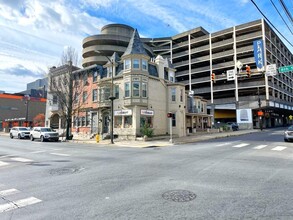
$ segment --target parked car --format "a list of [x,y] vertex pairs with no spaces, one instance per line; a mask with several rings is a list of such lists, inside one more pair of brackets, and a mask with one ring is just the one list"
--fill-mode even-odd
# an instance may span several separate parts
[[36,139],[40,139],[42,141],[40,142],[49,141],[54,141],[58,142],[59,140],[59,136],[58,132],[55,131],[49,127],[35,127],[31,130],[30,134],[30,138],[32,142],[33,141]]
[[293,140],[293,125],[290,126],[285,130],[284,135],[284,141],[287,142]]
[[25,127],[12,127],[10,130],[10,137],[12,140],[15,136],[16,137],[19,139],[29,138],[30,136],[30,132],[29,128]]
[[235,122],[227,122],[226,124],[230,127],[232,127],[230,128],[234,131],[238,131],[239,129],[239,127],[237,123]]

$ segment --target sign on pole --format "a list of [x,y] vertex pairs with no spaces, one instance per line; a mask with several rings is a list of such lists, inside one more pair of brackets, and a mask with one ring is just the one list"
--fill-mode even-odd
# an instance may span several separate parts
[[233,70],[227,70],[226,74],[227,76],[227,81],[230,81],[235,80],[235,75],[236,77],[235,70],[236,69],[231,69]]
[[291,65],[287,66],[279,67],[279,72],[282,73],[286,72],[293,71],[293,65]]
[[269,76],[273,76],[277,74],[277,71],[276,64],[270,64],[272,65],[267,65],[266,71],[266,75]]

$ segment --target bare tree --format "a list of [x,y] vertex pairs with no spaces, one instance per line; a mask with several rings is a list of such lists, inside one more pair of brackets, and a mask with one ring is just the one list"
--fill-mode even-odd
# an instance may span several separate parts
[[62,120],[62,127],[66,127],[66,140],[71,139],[71,121],[72,115],[73,95],[73,79],[74,81],[73,71],[79,69],[72,64],[77,64],[77,58],[78,56],[74,48],[70,47],[63,51],[62,55],[61,60],[62,65],[59,72],[55,72],[52,74],[50,74],[49,81],[49,89],[51,94],[57,98],[58,106],[58,113]]
[[84,70],[80,70],[76,67],[77,59],[77,54],[73,48],[69,47],[62,54],[61,62],[62,64],[57,71],[51,73],[49,79],[49,89],[50,93],[56,97],[58,104],[58,113],[61,118],[61,126],[66,129],[66,141],[72,138],[71,132],[72,124],[72,116],[73,116],[85,107],[83,93],[86,89],[88,91],[86,99],[91,96],[91,89],[87,88],[88,84],[86,79],[89,72]]

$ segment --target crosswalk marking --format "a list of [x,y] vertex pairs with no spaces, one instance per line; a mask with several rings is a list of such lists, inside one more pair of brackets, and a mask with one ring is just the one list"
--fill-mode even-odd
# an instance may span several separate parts
[[0,167],[3,166],[10,164],[5,162],[0,161]]
[[11,158],[11,160],[12,160],[20,162],[32,162],[33,160],[28,159],[24,158],[16,157],[15,158]]
[[13,189],[4,190],[0,191],[0,195],[2,196],[6,196],[14,194],[19,192],[19,190],[12,188]]
[[34,204],[41,202],[43,200],[38,199],[34,197],[30,197],[28,198],[19,200],[10,202],[2,205],[0,205],[0,213],[1,213],[15,209],[23,207]]
[[277,151],[281,151],[287,148],[287,147],[282,146],[278,146],[270,150]]
[[269,145],[259,145],[253,148],[254,149],[258,149],[256,150],[262,149],[268,146]]
[[49,153],[52,155],[63,156],[67,156],[65,157],[71,156],[69,154],[55,153]]
[[239,148],[244,147],[250,144],[244,143],[242,144],[240,144],[232,146],[232,147]]

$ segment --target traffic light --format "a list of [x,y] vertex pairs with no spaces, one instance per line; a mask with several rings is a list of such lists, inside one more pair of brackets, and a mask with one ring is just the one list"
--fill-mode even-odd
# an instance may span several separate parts
[[172,118],[172,115],[174,115],[170,112],[168,112],[167,115],[168,118]]
[[212,73],[211,75],[211,79],[215,84],[215,80],[216,76],[215,73]]
[[250,77],[251,75],[251,69],[249,65],[246,65],[246,71],[247,77]]

